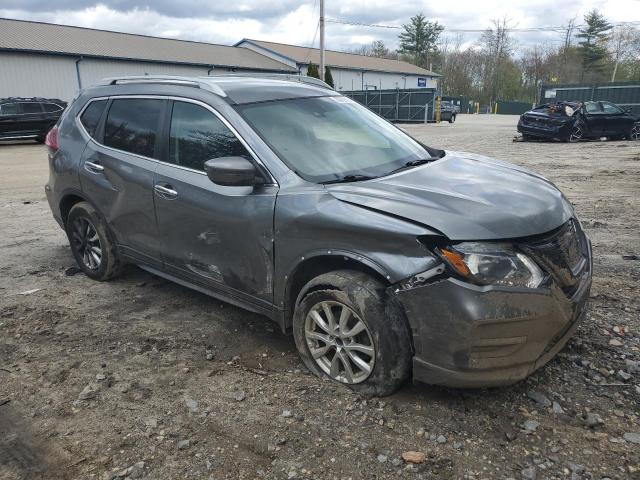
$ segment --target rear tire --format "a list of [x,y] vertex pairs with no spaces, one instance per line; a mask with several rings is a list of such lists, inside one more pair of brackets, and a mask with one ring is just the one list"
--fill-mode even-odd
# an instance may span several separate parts
[[456,120],[456,116],[454,115],[452,115],[449,120],[449,123],[454,123]]
[[300,355],[307,368],[319,377],[326,377],[366,395],[383,396],[393,393],[409,376],[411,369],[412,350],[410,331],[402,308],[386,294],[385,286],[365,273],[354,271],[343,270],[321,275],[308,283],[299,295],[294,314],[293,325],[294,339]]
[[67,217],[65,228],[70,244],[73,255],[80,269],[89,277],[95,280],[104,281],[114,278],[121,273],[123,262],[119,259],[113,238],[108,229],[105,222],[92,205],[86,202],[79,202],[72,207]]
[[633,125],[632,126],[629,133],[627,137],[629,140],[634,141],[640,140],[640,123],[637,123]]

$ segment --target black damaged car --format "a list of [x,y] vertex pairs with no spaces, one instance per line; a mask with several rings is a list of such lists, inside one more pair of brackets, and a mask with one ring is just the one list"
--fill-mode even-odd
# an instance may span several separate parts
[[564,141],[575,142],[585,139],[606,137],[611,138],[634,140],[640,139],[640,115],[635,115],[610,102],[602,101],[576,102],[561,101],[556,103],[541,105],[521,115],[517,128],[522,135],[524,140],[531,139],[552,139]]

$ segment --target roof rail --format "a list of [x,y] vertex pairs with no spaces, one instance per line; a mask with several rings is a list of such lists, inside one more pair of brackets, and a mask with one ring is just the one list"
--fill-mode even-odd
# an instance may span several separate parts
[[132,76],[112,77],[106,78],[101,81],[100,85],[135,84],[151,83],[156,84],[168,84],[186,86],[207,90],[222,97],[226,97],[226,93],[218,86],[214,84],[200,80],[196,77],[189,77],[162,75],[145,75],[143,76]]
[[321,87],[333,90],[332,87],[320,79],[300,74],[291,74],[283,73],[285,74],[273,73],[260,73],[248,72],[246,73],[226,73],[218,75],[214,75],[206,78],[215,78],[216,76],[223,77],[252,77],[270,79],[277,79],[286,80],[315,85]]

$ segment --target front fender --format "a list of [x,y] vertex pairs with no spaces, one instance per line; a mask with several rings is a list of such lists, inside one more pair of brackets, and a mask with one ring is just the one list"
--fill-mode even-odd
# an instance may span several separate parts
[[440,236],[438,233],[418,224],[342,201],[327,193],[323,187],[278,195],[275,216],[275,260],[274,304],[283,306],[286,302],[287,279],[305,260],[320,256],[332,256],[345,258],[364,265],[376,272],[389,283],[393,283],[428,269],[433,262],[433,255],[417,238],[427,236]]

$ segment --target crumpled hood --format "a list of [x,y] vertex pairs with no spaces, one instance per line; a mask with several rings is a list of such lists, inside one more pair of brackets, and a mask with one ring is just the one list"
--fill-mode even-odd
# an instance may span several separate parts
[[513,238],[534,235],[550,231],[566,222],[573,214],[573,208],[557,188],[543,177],[513,164],[473,154],[458,152],[448,152],[444,158],[425,165],[403,171],[389,177],[347,184],[327,185],[327,190],[337,199],[407,219],[437,230],[453,240],[489,240]]

